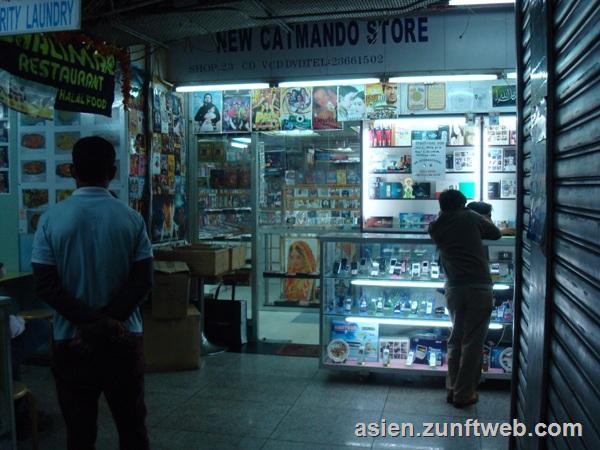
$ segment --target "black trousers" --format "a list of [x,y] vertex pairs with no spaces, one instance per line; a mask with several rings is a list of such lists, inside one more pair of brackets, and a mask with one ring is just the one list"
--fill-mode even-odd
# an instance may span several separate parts
[[100,394],[104,394],[116,424],[119,436],[119,449],[124,450],[149,450],[149,442],[145,423],[146,411],[144,399],[144,366],[142,337],[129,335],[114,342],[108,342],[92,347],[72,342],[55,343],[53,350],[53,370],[60,407],[66,424],[68,446],[68,450],[94,450],[97,432],[98,401]]

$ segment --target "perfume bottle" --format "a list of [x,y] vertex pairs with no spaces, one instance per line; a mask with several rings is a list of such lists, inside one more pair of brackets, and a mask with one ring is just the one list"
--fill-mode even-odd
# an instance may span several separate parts
[[351,313],[352,311],[352,309],[353,301],[351,297],[347,297],[344,302],[344,311],[347,313]]
[[362,313],[366,313],[368,309],[368,304],[366,298],[363,296],[361,299],[359,307],[359,311]]
[[363,365],[365,360],[365,345],[363,341],[358,348],[357,363],[359,365]]
[[389,346],[386,346],[383,350],[383,356],[382,358],[383,364],[385,367],[389,367],[390,363],[390,351]]

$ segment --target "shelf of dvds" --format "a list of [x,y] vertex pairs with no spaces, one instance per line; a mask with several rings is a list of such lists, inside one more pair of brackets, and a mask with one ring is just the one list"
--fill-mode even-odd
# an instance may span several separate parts
[[[435,244],[423,235],[387,235],[366,233],[357,235],[331,234],[320,236],[321,276],[320,285],[322,297],[320,321],[321,368],[363,371],[398,371],[409,370],[414,373],[444,375],[447,370],[446,362],[447,340],[452,325],[446,307],[443,291],[445,276],[441,267],[436,260]],[[488,339],[488,366],[484,368],[484,376],[488,378],[510,379],[510,369],[505,356],[511,349],[514,238],[504,238],[499,241],[485,241],[493,280],[494,308],[490,321]]]

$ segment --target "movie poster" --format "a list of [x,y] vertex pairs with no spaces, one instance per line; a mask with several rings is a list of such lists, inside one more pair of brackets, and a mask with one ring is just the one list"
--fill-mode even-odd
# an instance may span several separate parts
[[271,131],[280,129],[280,116],[281,110],[280,89],[276,88],[268,88],[266,89],[257,89],[252,91],[252,116],[253,123],[252,127],[253,131]]
[[320,86],[313,88],[313,130],[321,129],[325,130],[330,129],[342,129],[342,123],[337,120],[337,87],[333,86]]
[[337,111],[337,121],[357,121],[366,119],[365,86],[363,85],[348,85],[346,86],[339,86],[337,93],[338,106]]
[[392,83],[378,83],[366,85],[365,92],[366,102],[367,118],[371,120],[396,118],[398,115],[399,100],[398,102],[398,84]]
[[[314,238],[309,238],[297,239],[288,238],[282,239],[285,253],[284,258],[286,266],[286,273],[290,274],[301,273],[317,273],[319,256],[318,251],[318,240]],[[287,278],[283,284],[282,300],[297,303],[300,305],[307,305],[310,303],[319,303],[316,294],[316,280],[312,279],[298,278]]]
[[223,95],[222,128],[224,133],[228,133],[251,132],[251,99],[250,90],[237,90],[235,91],[224,91]]
[[295,87],[291,88],[283,88],[281,93],[282,97],[281,130],[295,130],[293,129],[306,130],[311,129],[312,113],[312,88],[308,87]]
[[194,92],[192,95],[191,108],[192,106],[192,115],[194,122],[194,134],[217,133],[222,133],[222,112],[223,102],[222,91],[208,91],[206,92]]

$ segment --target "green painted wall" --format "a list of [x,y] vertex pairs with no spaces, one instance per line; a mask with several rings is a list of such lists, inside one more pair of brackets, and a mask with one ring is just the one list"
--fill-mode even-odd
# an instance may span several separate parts
[[17,115],[15,111],[9,111],[10,122],[9,141],[9,159],[10,177],[9,181],[10,191],[9,195],[0,194],[0,262],[3,262],[7,271],[16,273],[19,269],[19,246],[18,223],[18,191],[17,187],[18,169],[16,125]]

